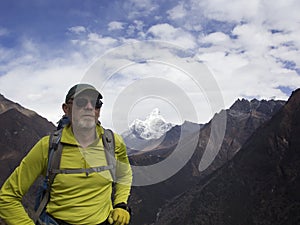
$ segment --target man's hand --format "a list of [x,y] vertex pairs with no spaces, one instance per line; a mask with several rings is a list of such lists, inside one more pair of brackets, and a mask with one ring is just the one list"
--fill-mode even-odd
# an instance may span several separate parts
[[108,221],[110,224],[117,225],[128,225],[130,220],[130,215],[128,211],[124,209],[120,208],[114,208],[110,213],[109,218],[108,216]]

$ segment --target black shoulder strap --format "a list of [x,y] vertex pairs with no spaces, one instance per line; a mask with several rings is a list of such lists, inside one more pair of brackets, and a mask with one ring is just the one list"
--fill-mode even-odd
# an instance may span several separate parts
[[62,132],[62,128],[61,130],[54,131],[56,132],[50,134],[49,143],[48,159],[46,175],[43,182],[44,182],[44,194],[38,207],[33,217],[33,221],[36,223],[38,221],[39,217],[43,211],[47,204],[50,198],[51,185],[52,185],[54,179],[56,174],[50,172],[54,169],[59,169],[62,151],[62,145],[60,142]]
[[108,165],[111,165],[112,167],[110,170],[111,175],[113,179],[113,181],[116,181],[116,167],[115,148],[115,140],[113,131],[109,129],[104,129],[104,133],[102,139],[105,151],[107,161]]
[[56,175],[56,174],[52,172],[55,169],[59,169],[61,160],[62,150],[63,147],[60,141],[62,133],[62,129],[55,132],[50,136],[49,145],[48,165],[47,170],[46,179],[48,174],[48,186],[50,191],[51,187],[51,186],[53,182]]

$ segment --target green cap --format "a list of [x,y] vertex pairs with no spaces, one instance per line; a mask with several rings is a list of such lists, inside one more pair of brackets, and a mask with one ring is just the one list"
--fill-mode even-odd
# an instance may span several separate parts
[[102,96],[100,92],[93,86],[89,84],[85,84],[81,83],[73,86],[68,92],[66,96],[65,102],[67,103],[69,100],[73,98],[77,95],[81,93],[86,91],[90,91],[95,92],[98,96],[98,98],[102,99]]

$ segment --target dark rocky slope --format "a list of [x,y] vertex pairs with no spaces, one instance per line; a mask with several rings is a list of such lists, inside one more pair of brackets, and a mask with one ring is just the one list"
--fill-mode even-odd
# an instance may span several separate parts
[[300,90],[296,90],[292,95],[286,105],[269,121],[258,129],[244,145],[232,160],[193,187],[164,206],[158,219],[155,224],[160,225],[176,224],[197,225],[239,225],[243,224],[252,225],[260,224],[267,225],[283,225],[300,224],[300,178],[299,174],[300,168],[300,150],[299,152],[300,141],[299,137],[300,131]]
[[[0,95],[0,172],[0,187],[7,178],[19,164],[21,160],[28,152],[35,143],[42,137],[48,134],[55,129],[55,126],[47,120],[34,112],[30,110],[26,109],[18,104],[11,101],[7,99]],[[34,191],[35,187],[33,187],[29,194],[26,195],[24,199],[24,204],[30,208],[32,208],[35,194]],[[1,219],[0,220],[0,224],[5,224]]]
[[[231,159],[240,149],[241,147],[257,128],[267,121],[283,106],[285,102],[272,100],[268,101],[262,101],[254,100],[250,101],[242,99],[235,102],[230,109],[225,110],[215,115],[212,121],[202,127],[199,133],[189,134],[187,135],[183,134],[183,145],[188,146],[191,140],[197,135],[198,143],[191,158],[181,170],[173,176],[159,183],[147,186],[133,187],[132,195],[130,200],[134,214],[132,218],[132,225],[138,225],[151,224],[155,221],[157,214],[163,204],[186,191],[205,178]],[[175,127],[166,134],[167,143],[173,143],[173,146],[163,145],[168,147],[155,149],[144,154],[135,155],[130,157],[132,164],[137,165],[151,165],[159,162],[167,158],[177,147],[180,132],[184,132],[185,128]],[[226,125],[225,135],[219,151],[215,159],[208,168],[200,172],[198,168],[206,148],[209,142],[213,123],[219,119],[222,115],[224,116]],[[187,148],[182,148],[182,154],[184,155]],[[178,164],[182,163],[180,157],[177,161]]]

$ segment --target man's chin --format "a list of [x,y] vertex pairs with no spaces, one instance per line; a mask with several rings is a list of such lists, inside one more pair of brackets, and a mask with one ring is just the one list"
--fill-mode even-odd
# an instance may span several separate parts
[[88,121],[84,120],[86,121],[81,121],[78,123],[78,127],[82,129],[91,129],[95,128],[96,124],[95,121]]

